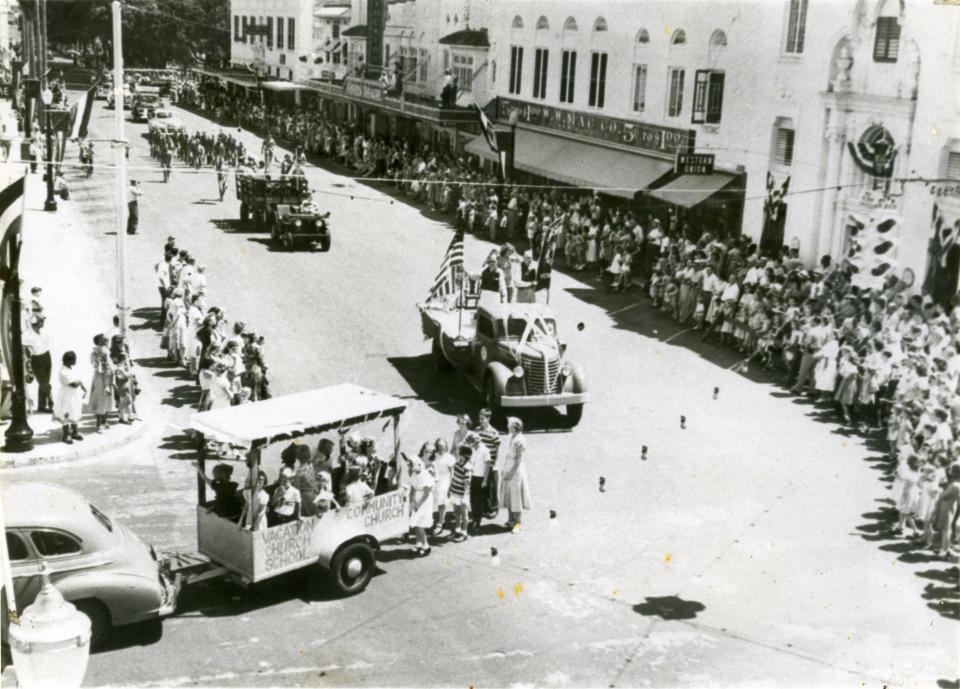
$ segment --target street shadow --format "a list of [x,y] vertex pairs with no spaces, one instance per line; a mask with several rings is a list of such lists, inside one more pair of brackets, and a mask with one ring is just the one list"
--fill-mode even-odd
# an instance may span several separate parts
[[161,309],[158,307],[141,307],[131,311],[131,316],[141,321],[137,323],[130,324],[129,328],[132,330],[144,330],[155,329],[161,322]]
[[220,199],[202,199],[198,200],[192,202],[191,201],[192,205],[216,205],[220,203]]
[[421,355],[412,357],[388,357],[387,361],[403,378],[413,391],[415,397],[436,411],[446,415],[453,415],[462,413],[475,414],[482,406],[480,396],[466,380],[461,380],[456,372],[438,372],[433,368],[430,353]]
[[940,689],[960,689],[960,679],[953,680],[943,679],[937,679],[937,687]]
[[132,648],[138,646],[149,646],[159,642],[163,636],[163,624],[161,619],[156,619],[119,627],[115,627],[108,638],[99,649],[91,649],[91,654],[96,654]]
[[238,218],[232,219],[213,219],[209,221],[214,227],[227,233],[236,234],[261,234],[270,232],[268,228],[260,228],[255,226],[251,223],[245,224]]
[[645,616],[654,616],[666,620],[686,620],[693,619],[706,608],[701,602],[684,600],[676,596],[666,596],[664,597],[646,597],[646,602],[632,606],[634,611]]
[[196,439],[184,433],[169,435],[162,438],[158,448],[169,451],[168,458],[178,460],[196,460],[198,457],[198,443]]
[[199,399],[200,391],[198,386],[185,384],[172,387],[167,391],[167,395],[162,401],[162,403],[177,408],[181,408],[185,406],[190,406],[195,407]]

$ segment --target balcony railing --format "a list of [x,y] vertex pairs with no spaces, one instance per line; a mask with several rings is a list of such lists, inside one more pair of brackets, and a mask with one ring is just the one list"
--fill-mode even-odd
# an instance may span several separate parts
[[439,98],[423,93],[412,93],[406,92],[398,96],[391,96],[386,94],[382,84],[377,80],[366,79],[359,77],[347,77],[339,83],[310,80],[306,86],[324,96],[335,98],[352,100],[380,108],[387,111],[442,123],[475,123],[476,117],[471,108],[462,107],[440,108]]

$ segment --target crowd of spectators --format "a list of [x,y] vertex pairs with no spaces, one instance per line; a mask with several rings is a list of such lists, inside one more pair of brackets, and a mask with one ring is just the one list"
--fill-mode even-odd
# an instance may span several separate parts
[[[773,255],[761,253],[752,239],[692,225],[677,210],[645,209],[586,190],[546,185],[501,185],[493,174],[454,153],[398,138],[376,138],[347,124],[330,121],[318,112],[248,102],[210,85],[192,88],[201,106],[229,116],[306,152],[353,168],[359,175],[389,182],[415,201],[451,215],[456,225],[498,242],[526,243],[536,253],[548,239],[555,242],[555,262],[571,272],[592,271],[612,290],[625,291],[638,285],[656,308],[722,346],[735,348],[744,356],[738,368],[745,370],[754,362],[781,375],[792,390],[831,407],[843,423],[862,433],[885,431],[899,465],[895,499],[907,525],[920,525],[933,546],[932,530],[940,531],[939,550],[946,552],[957,540],[957,462],[960,452],[960,298],[946,305],[909,291],[895,275],[878,285],[863,280],[851,263],[824,256],[816,266],[805,266],[797,249],[785,246]],[[927,495],[921,506],[912,496]]]

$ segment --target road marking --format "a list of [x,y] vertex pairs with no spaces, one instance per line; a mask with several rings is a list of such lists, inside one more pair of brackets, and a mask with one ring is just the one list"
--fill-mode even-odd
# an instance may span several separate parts
[[687,328],[672,335],[663,341],[665,343],[669,343],[673,340],[682,335],[693,329],[691,328]]
[[637,302],[617,310],[608,313],[607,315],[611,316],[616,315],[641,305],[642,302]]

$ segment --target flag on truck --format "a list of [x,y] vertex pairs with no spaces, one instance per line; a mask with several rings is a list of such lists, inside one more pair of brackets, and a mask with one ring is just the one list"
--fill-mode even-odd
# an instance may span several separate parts
[[557,219],[544,229],[537,262],[536,275],[536,290],[545,289],[549,290],[551,282],[551,276],[557,239],[562,222],[562,217]]
[[72,105],[70,115],[70,134],[69,138],[74,140],[86,137],[94,100],[99,82],[96,82],[83,94],[77,102]]
[[459,288],[459,283],[462,276],[463,267],[464,237],[463,230],[457,230],[447,250],[439,271],[428,294],[428,299],[441,299],[456,292]]

